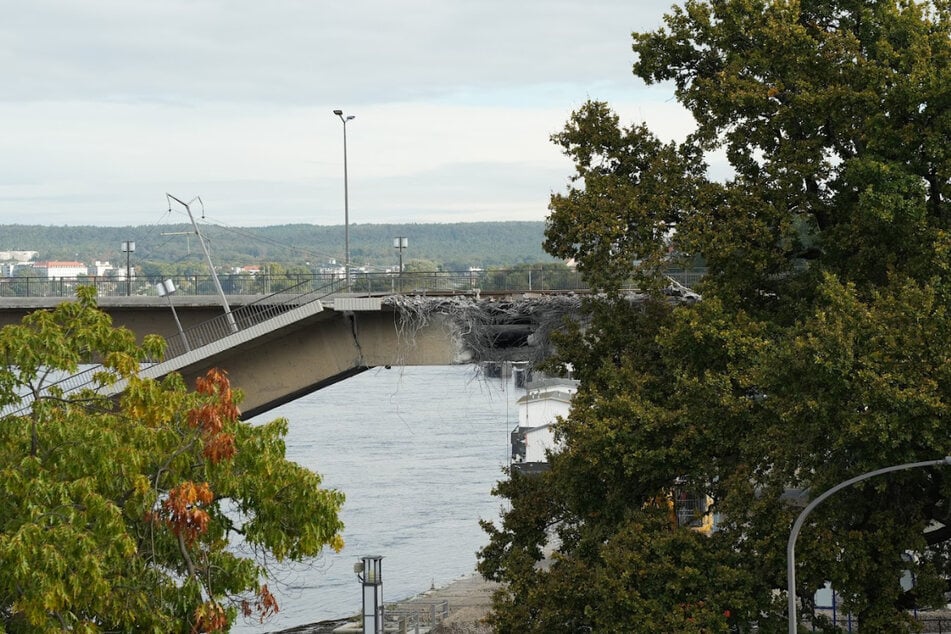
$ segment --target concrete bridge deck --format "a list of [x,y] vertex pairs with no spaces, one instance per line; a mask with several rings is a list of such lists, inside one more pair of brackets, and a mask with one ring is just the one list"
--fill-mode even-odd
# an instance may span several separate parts
[[[517,358],[527,350],[527,341],[537,326],[529,311],[524,315],[510,308],[512,301],[466,295],[409,298],[402,296],[377,297],[337,295],[320,299],[289,296],[230,296],[232,315],[237,316],[240,328],[206,336],[210,323],[224,329],[223,309],[214,297],[173,297],[175,310],[181,322],[187,344],[185,348],[167,299],[151,297],[102,297],[99,306],[111,316],[115,325],[129,328],[140,338],[146,334],[161,334],[169,343],[170,358],[142,371],[142,375],[157,377],[176,370],[190,383],[213,367],[226,369],[234,386],[244,391],[243,416],[250,417],[376,366],[405,365],[448,365],[482,360],[487,349],[507,349],[506,358]],[[27,312],[57,305],[63,298],[49,300],[5,298],[0,299],[0,325],[19,322]],[[537,302],[541,296],[534,295],[522,302]],[[565,311],[577,302],[562,302]],[[245,320],[244,315],[264,315]]]

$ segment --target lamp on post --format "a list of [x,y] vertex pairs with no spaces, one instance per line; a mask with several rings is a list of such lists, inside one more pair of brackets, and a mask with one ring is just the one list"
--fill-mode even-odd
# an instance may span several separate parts
[[364,556],[361,561],[354,564],[354,570],[363,587],[363,634],[383,634],[383,624],[384,620],[382,594],[382,583],[381,564],[382,556],[375,555],[371,556]]
[[402,274],[403,270],[403,250],[408,247],[408,238],[404,237],[397,237],[393,239],[393,247],[399,250],[399,273]]
[[121,243],[121,251],[126,254],[126,276],[127,296],[131,296],[131,273],[130,258],[131,252],[135,251],[135,241],[125,241]]
[[944,458],[920,462],[902,464],[883,468],[861,474],[834,486],[817,497],[803,509],[793,524],[787,545],[787,570],[788,630],[789,634],[798,634],[798,618],[796,604],[795,547],[798,535],[807,517],[819,504],[832,495],[842,489],[864,480],[890,472],[925,467],[951,465],[951,455]]
[[156,290],[159,296],[163,296],[167,298],[170,307],[186,351],[191,351],[182,326],[171,298],[171,296],[177,289],[171,279],[167,279],[155,285]]
[[350,278],[350,258],[349,235],[349,213],[348,190],[347,142],[347,122],[354,119],[356,115],[344,115],[342,110],[336,109],[332,112],[339,117],[343,124],[343,153],[344,175],[345,228],[345,274],[346,286],[348,293],[351,289]]

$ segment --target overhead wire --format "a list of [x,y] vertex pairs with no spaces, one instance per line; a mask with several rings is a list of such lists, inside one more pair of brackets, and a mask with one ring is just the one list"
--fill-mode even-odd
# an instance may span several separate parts
[[[161,233],[161,231],[159,235],[165,240],[160,241],[158,245],[158,249],[161,249],[172,242],[176,238],[180,236],[173,235],[169,233]],[[170,211],[166,214],[170,216],[172,212]]]
[[320,258],[331,259],[338,259],[340,254],[335,254],[321,253],[307,248],[273,239],[267,236],[257,235],[247,232],[238,227],[231,226],[224,222],[210,217],[206,215],[202,218],[208,226],[213,226],[238,236],[297,252],[306,256],[310,259],[316,260]]
[[[165,210],[154,221],[148,224],[130,227],[132,235],[130,237],[133,244],[137,241],[141,244],[153,238],[160,229],[161,224],[166,216],[170,213],[171,210]],[[159,249],[167,243],[167,241],[159,244],[157,248]]]
[[[268,236],[252,233],[210,216],[203,210],[202,216],[195,218],[196,224],[213,227],[247,240],[289,250],[300,254],[310,260],[317,261],[321,259],[333,260],[340,259],[341,255],[333,253],[325,253],[272,238]],[[136,232],[135,238],[143,241],[161,235],[161,228],[163,224],[167,226],[173,215],[182,216],[181,224],[190,225],[191,221],[185,212],[178,209],[168,208],[162,212],[156,220],[145,226],[145,230]],[[160,249],[174,241],[175,236],[164,235],[162,240],[156,240],[157,245],[154,249]],[[206,242],[213,243],[213,238],[205,235]],[[186,255],[176,261],[181,261],[189,256]]]

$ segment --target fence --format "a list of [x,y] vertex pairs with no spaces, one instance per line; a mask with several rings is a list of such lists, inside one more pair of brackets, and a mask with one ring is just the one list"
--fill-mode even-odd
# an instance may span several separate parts
[[387,624],[386,631],[394,631],[400,634],[418,634],[422,631],[429,631],[448,618],[449,612],[448,601],[444,600],[434,601],[422,601],[415,600],[404,603],[385,607],[384,613]]
[[[951,634],[951,611],[920,611],[916,610],[911,615],[914,621],[920,625],[922,634]],[[860,632],[858,620],[852,614],[837,612],[825,607],[825,609],[816,610],[814,614],[822,614],[834,626],[844,633]],[[816,631],[815,625],[802,625],[800,629],[806,631]]]
[[[578,272],[567,270],[512,269],[487,271],[387,273],[351,271],[349,290],[356,293],[469,292],[478,290],[485,292],[546,291],[586,291],[589,287]],[[156,285],[171,278],[178,295],[200,296],[218,294],[214,279],[209,275],[189,275],[184,276],[156,277],[138,276],[128,280],[93,276],[69,278],[19,277],[0,278],[0,297],[73,297],[79,285],[95,286],[99,297],[158,296]],[[227,295],[265,295],[293,291],[300,293],[326,289],[329,294],[347,291],[346,281],[341,274],[307,274],[259,275],[236,274],[219,276],[222,291]],[[695,285],[703,271],[668,271],[668,276],[687,286]]]
[[336,292],[338,286],[332,282],[322,287],[312,288],[309,281],[260,298],[251,303],[235,308],[230,312],[205,321],[174,336],[167,337],[165,360],[172,359],[194,349],[222,339],[227,336],[278,316],[292,309],[329,296]]
[[944,613],[943,615],[918,613],[915,618],[918,623],[922,626],[921,634],[951,634],[951,613]]

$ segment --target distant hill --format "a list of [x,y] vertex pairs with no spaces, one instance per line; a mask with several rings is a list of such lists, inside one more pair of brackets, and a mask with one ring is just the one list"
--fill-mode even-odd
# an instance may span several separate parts
[[[404,263],[419,259],[435,262],[447,270],[463,270],[469,267],[502,267],[525,263],[551,262],[555,260],[542,251],[545,222],[484,222],[441,224],[359,224],[350,226],[350,251],[352,265],[390,266],[398,261],[399,253],[393,246],[393,237],[408,237],[408,247],[403,252]],[[120,252],[121,242],[135,241],[134,262],[174,263],[199,262],[203,256],[191,224],[119,227],[15,225],[0,225],[0,251],[31,250],[39,252],[39,260],[64,260],[125,262],[125,255]],[[344,260],[344,227],[296,224],[245,228],[199,225],[217,266],[237,266],[274,262],[294,266]]]

